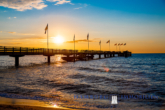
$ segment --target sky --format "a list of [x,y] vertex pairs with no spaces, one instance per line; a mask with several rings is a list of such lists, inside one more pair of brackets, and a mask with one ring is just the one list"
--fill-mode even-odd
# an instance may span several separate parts
[[[49,48],[64,49],[74,49],[74,45],[73,38],[75,34],[75,45],[77,50],[88,50],[88,46],[87,35],[89,32],[89,50],[100,50],[99,42],[101,41],[101,50],[109,51],[109,44],[105,43],[110,40],[110,51],[123,51],[127,50],[136,53],[165,53],[165,0],[0,0],[0,46],[35,47],[43,48],[47,48],[47,34],[48,32],[49,44]],[[118,44],[126,43],[126,46],[115,46],[116,42]],[[48,23],[48,31],[45,35],[45,28]],[[59,42],[63,39],[63,43]]]

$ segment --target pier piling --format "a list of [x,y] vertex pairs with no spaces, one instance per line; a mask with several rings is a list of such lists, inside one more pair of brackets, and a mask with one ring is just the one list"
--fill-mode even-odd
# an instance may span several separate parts
[[19,57],[23,57],[25,55],[10,55],[10,57],[15,57],[15,67],[18,67],[19,65]]
[[48,56],[48,62],[50,65],[50,56]]
[[18,67],[19,65],[19,57],[15,57],[15,66]]
[[101,54],[99,54],[99,59],[101,59]]

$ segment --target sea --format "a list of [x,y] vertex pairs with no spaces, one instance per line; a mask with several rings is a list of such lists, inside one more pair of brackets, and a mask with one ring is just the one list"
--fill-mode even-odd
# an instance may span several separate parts
[[123,57],[114,57],[108,58],[96,59],[99,57],[96,55],[94,56],[95,60],[85,61],[68,62],[61,60],[62,55],[51,56],[51,64],[47,64],[47,57],[40,55],[36,55],[20,57],[20,67],[18,68],[14,67],[15,60],[13,57],[5,56],[0,56],[0,97],[3,97],[17,99],[27,99],[43,101],[51,106],[55,106],[79,109],[102,110],[116,109],[127,110],[161,110],[165,109],[165,54],[132,54],[132,56],[127,58]]

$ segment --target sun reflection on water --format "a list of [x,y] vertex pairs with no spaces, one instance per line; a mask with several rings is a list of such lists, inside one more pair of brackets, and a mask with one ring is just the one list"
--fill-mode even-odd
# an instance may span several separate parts
[[57,108],[58,107],[55,103],[53,106]]

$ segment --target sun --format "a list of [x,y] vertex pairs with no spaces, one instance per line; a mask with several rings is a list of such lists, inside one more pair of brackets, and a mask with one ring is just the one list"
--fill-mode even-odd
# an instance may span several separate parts
[[57,44],[62,44],[64,41],[63,37],[59,35],[55,37],[54,36],[53,42]]

